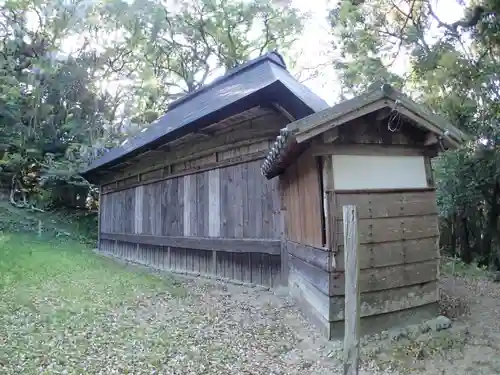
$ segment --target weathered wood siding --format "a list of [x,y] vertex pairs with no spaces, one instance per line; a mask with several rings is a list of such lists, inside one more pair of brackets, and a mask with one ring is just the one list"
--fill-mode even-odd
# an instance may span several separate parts
[[256,108],[172,142],[138,156],[109,171],[102,189],[101,205],[100,244],[101,251],[152,267],[178,272],[207,275],[241,282],[273,286],[280,281],[281,213],[278,179],[269,181],[260,174],[262,159],[280,128],[289,121],[270,109]]
[[237,238],[280,238],[280,203],[277,179],[267,181],[260,173],[261,159],[250,162],[160,181],[102,195],[101,204],[102,216],[101,233],[143,234],[161,236],[212,237]]
[[285,237],[291,241],[312,246],[321,247],[324,245],[323,240],[323,224],[321,202],[322,198],[319,169],[316,159],[308,152],[306,152],[280,176],[280,186],[283,196],[283,207],[285,215],[286,224],[285,226],[286,230]]
[[[428,183],[427,187],[400,189],[385,189],[343,190],[342,186],[337,186],[335,178],[328,194],[327,204],[330,214],[331,246],[335,253],[335,258],[330,277],[329,291],[330,299],[330,317],[332,324],[344,320],[344,292],[345,288],[342,209],[343,205],[356,205],[359,213],[359,257],[360,267],[361,317],[372,319],[383,314],[399,314],[406,310],[422,308],[436,304],[438,297],[437,285],[439,257],[437,242],[438,238],[438,223],[435,191],[430,178],[424,179]],[[353,125],[339,127],[339,136],[332,145],[325,144],[317,149],[323,152],[330,148],[332,154],[349,155],[375,155],[389,157],[401,157],[405,155],[422,155],[422,164],[427,160],[430,150],[423,147],[425,133],[404,125],[400,131],[388,132],[385,124],[369,127],[366,118]],[[363,173],[363,165],[351,171],[358,176]],[[335,170],[335,161],[331,167]],[[387,315],[388,321],[392,315]]]
[[202,276],[239,283],[263,285],[273,287],[280,284],[280,259],[279,255],[256,253],[238,253],[187,248],[183,247],[164,246],[132,243],[118,240],[102,239],[100,251],[106,254],[155,269],[195,276]]
[[329,289],[331,253],[328,249],[309,246],[290,241],[285,241],[289,262],[288,286],[291,294],[297,302],[300,309],[326,336],[329,336],[330,312],[330,302]]
[[[285,192],[284,198],[287,221],[287,247],[289,262],[289,287],[299,306],[329,338],[343,333],[345,287],[342,209],[343,205],[356,205],[359,215],[359,251],[362,330],[366,332],[388,328],[401,323],[401,319],[416,322],[421,316],[425,318],[437,312],[438,289],[437,285],[439,257],[437,244],[438,234],[436,199],[432,176],[426,171],[426,178],[418,180],[420,188],[352,190],[350,184],[336,185],[334,155],[374,155],[392,157],[413,156],[418,155],[426,164],[434,151],[423,146],[427,134],[405,123],[397,132],[388,130],[387,119],[380,122],[372,115],[320,135],[313,139],[311,146],[295,164],[289,167],[280,180]],[[364,164],[360,164],[351,173],[356,174],[357,180],[362,180]],[[321,179],[310,171],[318,171],[314,158],[321,158]],[[319,242],[322,225],[323,220],[325,244]]]

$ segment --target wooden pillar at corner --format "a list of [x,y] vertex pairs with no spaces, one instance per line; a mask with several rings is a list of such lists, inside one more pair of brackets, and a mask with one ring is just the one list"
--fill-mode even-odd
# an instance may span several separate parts
[[102,213],[102,186],[99,186],[98,191],[98,210],[97,237],[97,241],[96,248],[101,251],[101,234],[102,228],[101,230],[102,222],[102,217],[101,219]]

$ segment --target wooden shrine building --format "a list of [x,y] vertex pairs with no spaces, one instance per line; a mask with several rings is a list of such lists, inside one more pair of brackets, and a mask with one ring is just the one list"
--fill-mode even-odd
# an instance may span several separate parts
[[385,322],[436,313],[438,264],[436,207],[430,160],[441,148],[455,146],[464,140],[464,135],[444,120],[430,113],[387,85],[379,86],[360,96],[332,107],[291,76],[279,54],[269,53],[234,69],[212,83],[172,103],[162,117],[141,133],[108,152],[82,172],[83,176],[100,187],[99,234],[98,247],[101,252],[156,268],[193,275],[203,275],[239,283],[269,286],[287,285],[303,310],[329,338],[341,328],[343,317],[343,265],[341,209],[343,204],[356,204],[360,213],[362,317],[364,322]]

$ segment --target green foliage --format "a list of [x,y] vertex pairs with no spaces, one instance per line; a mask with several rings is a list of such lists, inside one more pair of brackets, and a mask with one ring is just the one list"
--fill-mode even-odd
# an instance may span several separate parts
[[98,193],[76,173],[87,164],[158,118],[173,100],[200,87],[215,74],[219,74],[251,58],[275,48],[288,49],[302,29],[303,17],[293,8],[280,6],[269,0],[180,0],[167,6],[162,0],[139,1],[71,2],[60,0],[12,0],[0,4],[0,145],[0,173],[10,176],[14,204],[24,207],[50,207],[55,204],[81,207],[87,201],[94,208]]
[[[482,1],[467,8],[462,1],[457,3],[464,11],[464,18],[448,25],[440,20],[433,8],[435,3],[428,0],[404,0],[396,3],[388,0],[368,0],[354,3],[346,0],[332,10],[329,16],[332,26],[332,33],[340,40],[335,47],[341,52],[335,62],[346,93],[361,92],[372,82],[382,80],[403,88],[413,96],[447,118],[459,128],[473,137],[473,141],[459,149],[442,154],[435,163],[439,207],[442,216],[446,218],[455,241],[461,250],[460,255],[469,263],[473,253],[483,261],[500,267],[500,252],[495,254],[494,243],[499,242],[498,217],[500,213],[499,163],[500,153],[500,104],[499,66],[500,60],[500,4],[496,1]],[[404,62],[405,69],[400,68]]]

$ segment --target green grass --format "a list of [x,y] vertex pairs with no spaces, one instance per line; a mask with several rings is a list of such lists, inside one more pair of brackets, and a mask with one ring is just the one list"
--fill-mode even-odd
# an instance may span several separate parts
[[467,264],[458,258],[449,257],[443,256],[441,259],[441,265],[440,269],[442,274],[446,276],[455,276],[475,279],[480,278],[487,278],[492,276],[492,273],[485,267],[480,267],[474,262]]
[[[136,321],[136,316],[141,310],[141,303],[146,305],[151,298],[166,295],[165,299],[175,300],[186,295],[184,288],[172,279],[163,278],[117,263],[93,253],[88,246],[68,235],[58,236],[56,227],[44,232],[40,239],[34,231],[33,220],[28,218],[23,221],[12,212],[0,209],[0,374],[87,374],[99,373],[100,361],[107,361],[103,353],[111,353],[117,346],[122,349],[145,334],[145,329],[154,337],[154,326],[144,326]],[[123,324],[117,324],[117,316],[124,316]]]

